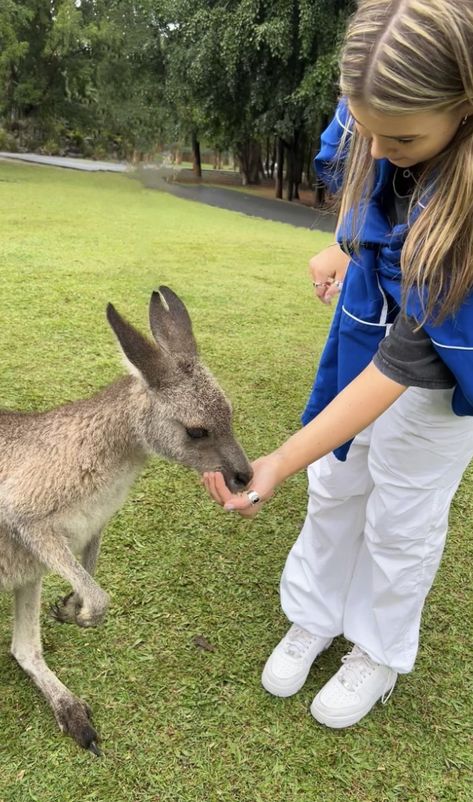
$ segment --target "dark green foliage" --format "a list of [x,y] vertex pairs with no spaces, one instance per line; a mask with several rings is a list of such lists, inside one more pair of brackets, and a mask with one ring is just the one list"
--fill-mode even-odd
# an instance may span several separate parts
[[[260,145],[268,139],[279,138],[288,152],[288,168],[294,172],[294,184],[303,167],[305,151],[312,146],[323,120],[334,105],[337,93],[337,54],[347,15],[353,8],[352,2],[316,2],[289,0],[270,2],[251,0],[209,2],[181,0],[172,4],[174,26],[168,52],[168,97],[175,106],[177,120],[197,129],[201,136],[223,147],[232,147],[238,155],[242,169],[249,182],[257,180],[261,160]],[[187,111],[184,116],[178,110],[183,108]]]
[[8,0],[0,13],[1,77],[0,108],[5,129],[15,136],[18,146],[26,148],[41,148],[49,152],[76,151],[86,155],[129,155],[132,150],[150,150],[159,138],[162,128],[163,115],[160,111],[164,79],[159,18],[152,3],[123,0],[20,0]]
[[56,153],[70,152],[85,155],[127,157],[152,153],[163,141],[192,140],[195,151],[201,139],[217,149],[232,148],[238,156],[245,181],[257,181],[262,169],[262,145],[272,152],[276,137],[288,156],[288,171],[296,188],[307,154],[311,152],[324,118],[335,105],[338,43],[348,14],[353,10],[353,0],[315,0],[216,0],[42,0],[3,0],[0,17],[0,147],[18,147]]

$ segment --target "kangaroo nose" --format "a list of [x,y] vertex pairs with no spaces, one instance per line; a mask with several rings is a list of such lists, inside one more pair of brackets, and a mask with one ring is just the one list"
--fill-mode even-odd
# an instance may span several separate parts
[[236,486],[240,489],[244,489],[248,485],[251,480],[254,472],[250,469],[247,471],[239,471],[234,474],[234,481]]

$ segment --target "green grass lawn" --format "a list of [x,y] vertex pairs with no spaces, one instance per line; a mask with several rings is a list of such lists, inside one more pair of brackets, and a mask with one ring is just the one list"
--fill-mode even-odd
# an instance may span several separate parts
[[[278,577],[305,513],[305,476],[291,479],[253,523],[225,514],[204,495],[195,474],[156,460],[151,461],[106,533],[97,579],[113,598],[105,626],[92,631],[54,624],[46,609],[67,587],[54,576],[44,581],[43,634],[46,659],[62,681],[91,704],[105,755],[98,761],[59,733],[46,703],[10,657],[11,601],[5,594],[0,600],[0,802],[426,802],[471,800],[471,658],[472,473],[467,476],[455,500],[446,555],[425,609],[420,653],[414,674],[401,678],[391,699],[355,728],[335,733],[316,724],[307,710],[315,693],[337,668],[346,645],[340,638],[315,666],[304,689],[291,700],[275,700],[261,689],[259,677],[264,661],[287,627],[278,602]],[[214,209],[148,190],[124,176],[83,174],[50,168],[0,164],[1,265],[1,405],[36,411],[92,393],[121,373],[121,360],[103,311],[108,301],[145,330],[150,290],[164,282],[181,295],[190,309],[202,355],[234,402],[236,431],[251,458],[270,449],[296,429],[328,327],[330,311],[314,303],[306,269],[307,259],[331,237]],[[193,644],[202,635],[216,648],[213,652],[202,651]]]

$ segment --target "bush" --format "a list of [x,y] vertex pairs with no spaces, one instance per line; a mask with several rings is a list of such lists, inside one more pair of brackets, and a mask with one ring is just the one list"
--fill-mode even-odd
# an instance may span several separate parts
[[48,155],[57,156],[63,155],[64,151],[57,141],[53,139],[47,139],[37,150],[42,154]]
[[17,144],[14,136],[3,128],[0,127],[0,150],[7,151],[13,151],[17,150]]

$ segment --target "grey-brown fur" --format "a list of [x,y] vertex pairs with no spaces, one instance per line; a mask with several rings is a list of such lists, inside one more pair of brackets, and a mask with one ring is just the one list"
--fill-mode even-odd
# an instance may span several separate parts
[[220,469],[232,490],[242,489],[251,478],[251,467],[232,433],[230,405],[212,375],[200,361],[188,313],[179,298],[164,286],[150,298],[150,323],[155,342],[146,339],[109,305],[106,313],[132,372],[87,400],[81,400],[44,413],[0,412],[0,589],[15,591],[15,616],[11,653],[44,694],[62,730],[69,733],[80,745],[97,753],[97,735],[90,722],[90,712],[83,701],[72,695],[47,666],[42,655],[39,621],[41,578],[47,572],[57,573],[71,584],[73,591],[55,606],[56,619],[86,627],[99,625],[105,614],[109,598],[93,579],[102,530],[124,501],[131,484],[152,452],[201,471]]

